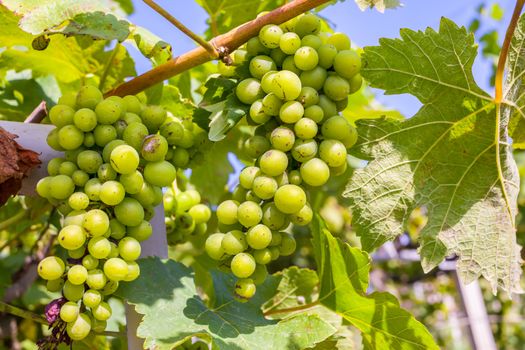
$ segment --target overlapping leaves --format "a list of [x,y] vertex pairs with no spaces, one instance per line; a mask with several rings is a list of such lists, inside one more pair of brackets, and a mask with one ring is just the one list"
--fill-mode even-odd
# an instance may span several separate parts
[[519,247],[516,243],[514,220],[516,213],[516,199],[519,188],[516,168],[507,139],[508,113],[497,108],[491,97],[476,85],[471,70],[477,49],[473,36],[447,19],[442,19],[439,33],[429,28],[424,32],[417,32],[406,29],[401,29],[401,39],[380,39],[380,46],[365,48],[363,74],[373,87],[384,89],[387,94],[411,93],[424,104],[415,116],[405,121],[383,120],[358,121],[360,137],[355,154],[370,162],[364,169],[355,171],[344,194],[350,200],[354,215],[353,224],[361,238],[365,249],[371,250],[403,233],[408,218],[413,208],[424,207],[428,210],[428,223],[422,231],[420,252],[424,270],[429,271],[449,255],[455,254],[459,257],[457,268],[463,281],[468,282],[482,275],[490,281],[494,290],[498,287],[511,292],[519,291],[520,264]]

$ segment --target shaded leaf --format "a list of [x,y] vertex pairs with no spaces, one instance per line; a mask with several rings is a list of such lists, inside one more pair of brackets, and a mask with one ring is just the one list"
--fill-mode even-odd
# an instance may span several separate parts
[[142,27],[135,26],[131,32],[130,36],[133,40],[135,44],[138,49],[143,55],[151,60],[154,66],[164,63],[171,58],[172,54],[172,50],[171,45],[161,39],[157,36],[146,29]]
[[309,269],[293,266],[274,274],[281,279],[280,280],[276,294],[264,304],[263,308],[264,312],[275,310],[286,309],[306,304],[312,303],[315,296],[315,291],[319,281],[319,279],[316,272]]

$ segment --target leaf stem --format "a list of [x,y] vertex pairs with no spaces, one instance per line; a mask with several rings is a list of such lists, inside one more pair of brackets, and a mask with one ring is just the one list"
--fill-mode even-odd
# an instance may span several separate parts
[[272,310],[269,310],[263,313],[264,316],[266,316],[283,313],[289,313],[293,312],[306,310],[311,308],[320,304],[319,300],[316,301],[311,303],[298,306],[289,308]]
[[201,46],[209,53],[212,58],[218,58],[219,54],[213,45],[208,42],[193,32],[163,8],[152,0],[143,0],[145,3],[166,19],[186,35],[196,42]]
[[[330,0],[294,0],[274,10],[263,16],[257,18],[231,30],[227,33],[216,37],[211,40],[212,44],[225,54],[230,53],[256,35],[263,26],[269,24],[281,24],[295,17],[316,7],[328,2]],[[129,81],[106,93],[105,96],[115,95],[122,96],[136,94],[146,89],[187,70],[202,64],[214,58],[202,47],[198,47],[192,50],[172,59],[165,63]]]
[[0,223],[0,231],[3,230],[16,223],[25,217],[27,212],[25,209],[21,208],[16,214],[5,220],[1,222]]
[[499,57],[498,62],[495,78],[495,99],[496,103],[501,103],[503,96],[503,79],[504,71],[509,49],[512,38],[520,16],[522,10],[525,3],[525,0],[517,0],[514,9],[511,20],[509,24],[506,32],[505,37]]
[[48,323],[46,319],[44,317],[23,309],[14,306],[1,301],[0,302],[0,312],[3,312],[26,319],[32,320],[39,323],[47,325]]
[[105,67],[99,83],[99,89],[103,90],[104,85],[106,81],[112,66],[112,63],[115,57],[116,56],[121,45],[119,42],[117,42],[111,54],[105,64]]

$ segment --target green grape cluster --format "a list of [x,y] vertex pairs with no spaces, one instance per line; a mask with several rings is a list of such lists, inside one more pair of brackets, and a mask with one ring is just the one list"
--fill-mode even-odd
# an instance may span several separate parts
[[64,157],[52,159],[47,166],[48,176],[41,179],[36,186],[37,193],[56,205],[64,216],[63,225],[57,236],[58,244],[67,251],[68,257],[66,261],[57,256],[50,256],[39,262],[38,269],[39,276],[46,280],[48,290],[61,293],[67,302],[60,307],[60,319],[67,324],[66,331],[71,340],[80,340],[86,337],[91,330],[98,332],[103,331],[112,311],[105,299],[117,289],[120,282],[136,280],[141,271],[136,261],[141,253],[141,243],[152,235],[152,227],[149,221],[153,215],[155,206],[163,201],[162,187],[171,185],[176,176],[176,166],[181,164],[173,159],[180,148],[185,152],[192,134],[179,119],[168,115],[162,107],[144,104],[135,96],[103,98],[102,92],[92,86],[83,86],[76,95],[64,95],[49,112],[49,118],[56,127],[48,136],[48,144],[56,150],[64,151]]
[[203,236],[207,231],[207,224],[211,217],[211,209],[205,204],[201,203],[201,197],[198,191],[192,190],[181,191],[168,188],[164,195],[164,200],[165,220],[168,243],[174,245],[186,242],[191,236]]
[[[219,65],[219,71],[223,76],[240,78],[235,92],[238,99],[249,106],[248,122],[256,127],[254,135],[245,141],[244,148],[247,155],[255,159],[255,165],[246,167],[240,174],[239,185],[233,192],[232,199],[222,202],[217,209],[217,217],[225,233],[213,233],[205,243],[208,255],[229,267],[238,280],[234,293],[240,298],[247,299],[255,294],[256,285],[264,280],[267,273],[266,265],[280,256],[292,254],[297,246],[293,236],[285,232],[290,223],[303,226],[311,222],[313,213],[307,199],[307,189],[322,186],[332,177],[342,174],[347,169],[347,149],[353,146],[357,139],[357,131],[339,112],[346,108],[349,95],[359,90],[362,84],[360,73],[361,62],[359,54],[351,49],[350,40],[344,33],[321,33],[321,20],[309,12],[281,25],[267,25],[261,29],[258,36],[251,39],[233,54],[234,67]],[[248,75],[242,76],[248,70]]]

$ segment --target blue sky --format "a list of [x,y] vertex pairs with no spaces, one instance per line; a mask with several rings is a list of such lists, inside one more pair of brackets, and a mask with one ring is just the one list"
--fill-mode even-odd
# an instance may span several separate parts
[[[325,8],[320,14],[332,22],[335,30],[345,32],[350,36],[354,43],[360,46],[376,45],[380,37],[398,37],[399,29],[403,27],[419,30],[429,26],[437,29],[442,16],[450,18],[460,25],[468,25],[474,16],[477,6],[483,1],[479,0],[403,0],[404,7],[394,10],[389,10],[382,14],[374,10],[369,10],[361,12],[352,0],[347,0]],[[141,1],[134,0],[135,12],[129,19],[134,23],[145,27],[172,45],[174,56],[178,55],[193,48],[195,44]],[[156,0],[160,4],[178,19],[199,35],[206,30],[206,12],[192,0]],[[377,91],[377,98],[387,107],[398,109],[407,116],[413,115],[419,109],[419,102],[409,95],[383,96],[381,91]],[[490,63],[479,59],[475,61],[474,74],[479,85],[491,93],[488,81],[490,74]],[[498,1],[505,10],[505,16],[502,23],[498,24],[489,19],[485,22],[485,27],[499,26],[501,32],[500,39],[504,36],[505,27],[511,16],[514,1],[506,0]],[[142,73],[150,68],[149,62],[141,56],[131,51],[137,63],[137,73]]]

